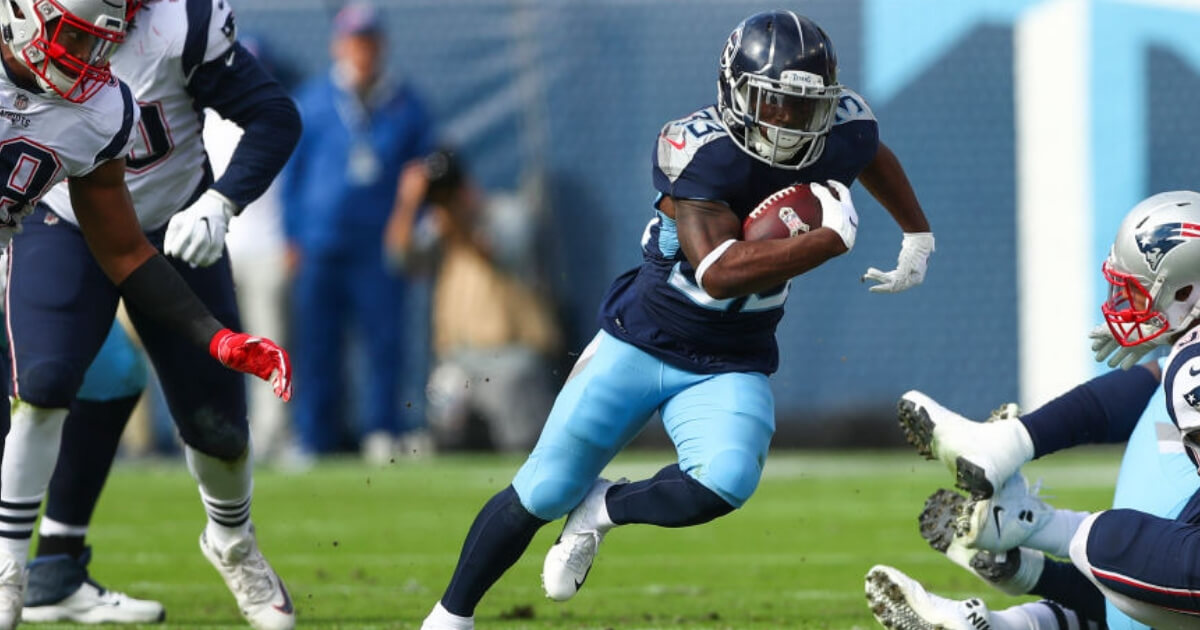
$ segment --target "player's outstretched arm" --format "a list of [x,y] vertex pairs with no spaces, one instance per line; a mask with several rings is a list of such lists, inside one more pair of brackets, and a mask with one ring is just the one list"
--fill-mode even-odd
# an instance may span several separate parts
[[224,55],[200,66],[192,74],[186,89],[198,107],[210,107],[239,126],[243,132],[224,173],[203,195],[187,208],[175,214],[169,221],[164,242],[164,253],[198,267],[213,265],[223,255],[225,238],[231,218],[263,194],[287,162],[300,137],[302,125],[297,107],[284,89],[247,50],[235,41]]
[[212,356],[231,369],[252,374],[272,382],[276,395],[287,401],[291,395],[291,369],[287,352],[268,339],[233,332],[219,323],[163,256],[159,255],[141,232],[124,179],[124,160],[113,160],[102,164],[86,176],[69,178],[71,202],[88,245],[99,265],[119,289],[130,305],[186,336],[198,345],[208,348]]
[[840,191],[841,201],[828,196],[837,207],[822,213],[827,220],[821,227],[789,238],[752,241],[741,241],[741,222],[729,207],[719,202],[665,197],[660,205],[664,213],[675,218],[680,246],[697,273],[697,283],[713,298],[722,299],[747,295],[776,287],[793,277],[806,272],[834,257],[849,251],[853,244],[858,221],[848,194]]
[[889,213],[904,233],[896,268],[890,271],[883,271],[872,266],[861,279],[874,282],[869,290],[873,292],[899,292],[922,283],[926,272],[928,256],[934,251],[934,238],[927,219],[899,160],[886,144],[881,142],[874,158],[859,175],[858,180],[866,189]]

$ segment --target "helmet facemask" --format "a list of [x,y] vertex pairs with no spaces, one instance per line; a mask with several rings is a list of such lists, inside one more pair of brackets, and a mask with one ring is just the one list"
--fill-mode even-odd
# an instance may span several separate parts
[[1102,312],[1115,340],[1122,346],[1129,347],[1150,341],[1163,335],[1185,330],[1200,316],[1200,283],[1188,284],[1168,293],[1163,274],[1156,275],[1148,290],[1143,280],[1134,274],[1121,271],[1115,268],[1111,261],[1105,261],[1102,271],[1109,284],[1109,297],[1102,306]]
[[731,83],[729,110],[738,124],[730,131],[743,133],[744,146],[751,150],[751,154],[773,166],[796,169],[804,168],[815,162],[823,152],[826,135],[833,126],[841,85],[826,86],[820,76],[802,71],[784,71],[779,81],[757,74],[745,73]]
[[26,15],[12,20],[23,22],[19,29],[23,37],[12,37],[7,43],[12,51],[34,74],[40,87],[53,92],[70,102],[81,103],[87,100],[111,80],[110,57],[124,38],[126,22],[122,19],[106,12],[97,13],[95,23],[91,23],[68,11],[59,0],[36,0],[10,5],[9,10],[18,9],[31,10],[32,16]]

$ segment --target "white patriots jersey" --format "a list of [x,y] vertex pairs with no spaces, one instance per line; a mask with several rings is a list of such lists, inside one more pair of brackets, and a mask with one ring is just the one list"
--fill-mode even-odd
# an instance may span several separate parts
[[102,163],[119,158],[129,150],[140,115],[128,87],[113,79],[87,101],[77,104],[69,102],[50,92],[31,91],[15,85],[5,70],[0,69],[0,205],[0,245],[5,244],[19,227],[20,219],[53,188],[60,186],[65,190],[67,177],[84,177]]
[[1173,347],[1164,364],[1164,390],[1167,400],[1168,412],[1172,420],[1183,436],[1183,443],[1195,463],[1200,467],[1200,328],[1196,328],[1184,334]]
[[[127,156],[126,181],[143,230],[151,231],[165,225],[172,215],[182,210],[205,176],[206,155],[202,139],[203,113],[198,111],[186,87],[190,76],[185,75],[184,51],[190,29],[193,37],[202,32],[207,35],[202,64],[229,54],[236,37],[232,8],[227,0],[185,0],[150,3],[137,14],[127,38],[112,57],[112,68],[115,75],[130,86],[140,107],[142,119],[135,131],[132,149]],[[65,186],[58,186],[46,197],[45,202],[60,216],[77,225]],[[189,28],[189,6],[197,2],[211,3],[210,19],[205,29]]]

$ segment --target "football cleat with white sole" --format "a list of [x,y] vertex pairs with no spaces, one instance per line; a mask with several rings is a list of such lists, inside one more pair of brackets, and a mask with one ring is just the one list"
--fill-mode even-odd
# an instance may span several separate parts
[[939,489],[927,499],[919,520],[921,535],[931,547],[993,587],[1009,595],[1015,596],[1027,594],[1040,575],[1044,562],[1044,554],[1035,550],[1023,548],[1014,548],[998,553],[968,548],[961,537],[956,535],[962,510],[970,503],[965,497],[951,490]]
[[1024,545],[1035,533],[1046,525],[1055,510],[1036,496],[1040,485],[1030,488],[1022,474],[1018,473],[1010,477],[990,499],[971,501],[962,507],[957,525],[957,534],[968,547],[996,552],[1001,552]]
[[545,557],[542,575],[543,587],[547,597],[556,601],[567,601],[576,594],[588,576],[599,546],[608,530],[613,527],[607,516],[605,501],[608,490],[615,485],[628,482],[624,479],[613,482],[599,477],[583,500],[568,516],[560,535]]
[[0,630],[11,630],[17,626],[21,620],[24,597],[25,580],[24,559],[19,559],[6,552],[0,551]]
[[28,622],[67,622],[93,624],[104,623],[125,624],[162,622],[166,615],[161,602],[137,599],[122,593],[106,589],[90,578],[86,568],[92,553],[88,547],[79,558],[63,554],[35,558],[27,567],[27,585],[22,619]]
[[903,395],[898,404],[898,419],[908,441],[926,458],[940,460],[954,473],[956,486],[970,493],[973,498],[980,499],[990,498],[996,489],[1034,455],[1032,440],[1023,425],[1018,420],[1001,420],[994,422],[975,422],[947,409],[922,392],[911,390]]
[[877,565],[867,572],[865,586],[866,598],[875,618],[883,627],[893,630],[991,630],[990,612],[981,600],[974,598],[961,601],[950,600],[927,592],[919,583],[892,567]]
[[422,623],[420,630],[474,630],[474,621],[473,617],[465,617],[453,614],[446,610],[439,601]]
[[248,535],[234,541],[222,549],[211,543],[205,533],[201,534],[199,541],[203,554],[218,571],[235,598],[242,614],[251,625],[258,630],[291,630],[296,625],[293,602],[285,586],[258,548],[252,527]]

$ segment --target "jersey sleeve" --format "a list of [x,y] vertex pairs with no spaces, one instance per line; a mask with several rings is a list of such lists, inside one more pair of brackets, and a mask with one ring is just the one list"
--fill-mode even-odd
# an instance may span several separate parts
[[205,63],[221,58],[229,54],[237,36],[236,23],[232,7],[227,0],[186,0],[187,28],[181,56],[184,75],[190,79],[197,68]]
[[97,102],[100,106],[93,117],[96,134],[108,140],[96,154],[91,165],[79,172],[68,174],[76,177],[88,174],[98,166],[111,160],[124,158],[132,149],[136,139],[133,132],[140,123],[140,109],[137,105],[131,90],[124,82],[116,81],[116,89],[104,89],[99,96],[104,100]]
[[709,108],[684,119],[666,124],[656,140],[653,156],[653,180],[655,188],[662,194],[678,198],[725,202],[731,199],[745,175],[746,160],[739,159],[739,148],[732,142],[724,128],[715,118],[715,108]]
[[1173,420],[1181,431],[1186,433],[1200,430],[1200,352],[1194,352],[1185,357],[1180,357],[1173,362],[1170,372],[1172,397],[1170,403]]
[[1164,374],[1164,383],[1169,414],[1182,435],[1184,445],[1195,464],[1200,467],[1200,343],[1193,342],[1182,346],[1170,355]]

